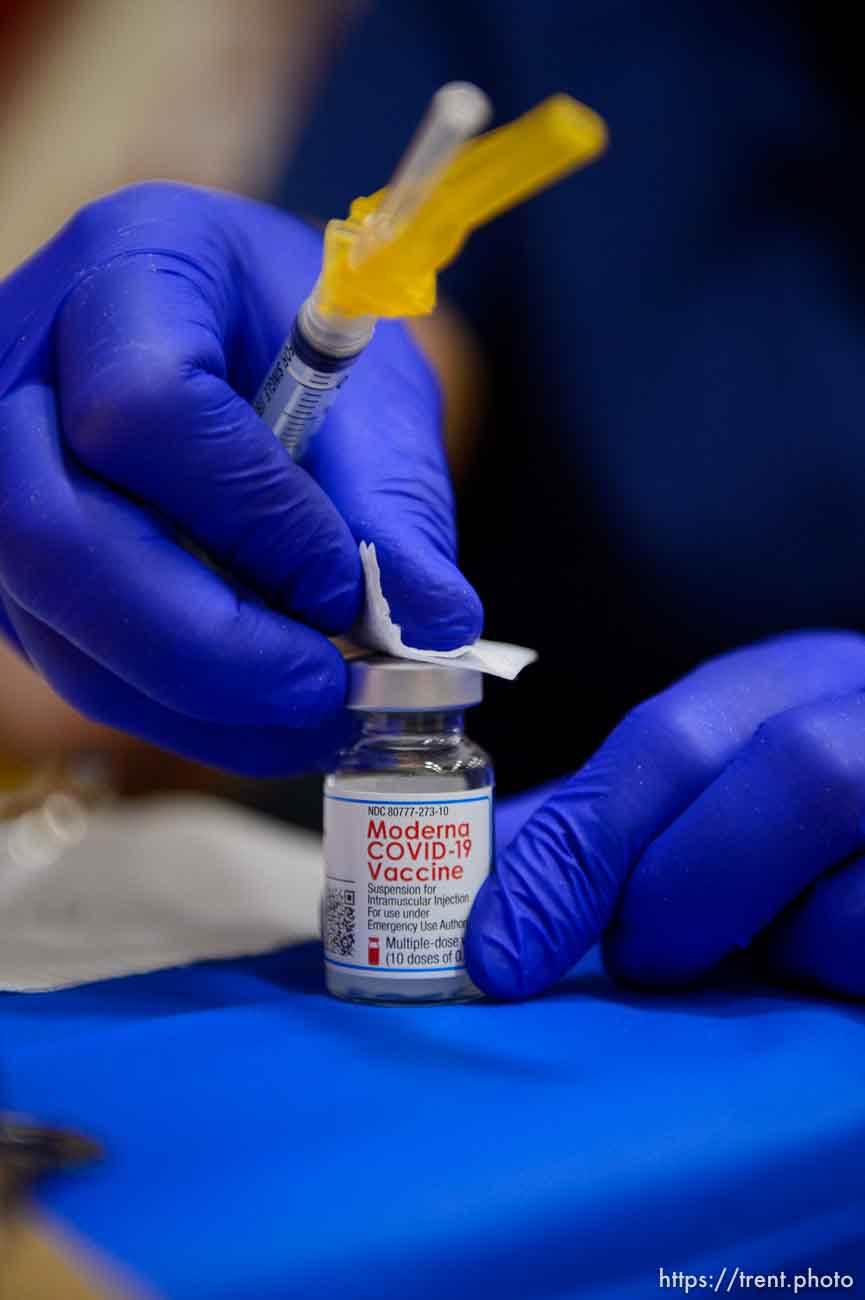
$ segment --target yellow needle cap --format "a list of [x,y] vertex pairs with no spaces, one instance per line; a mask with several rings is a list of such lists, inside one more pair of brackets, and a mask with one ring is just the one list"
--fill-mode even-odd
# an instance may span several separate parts
[[427,314],[436,306],[436,273],[455,258],[471,231],[577,168],[595,159],[604,149],[607,139],[606,125],[597,114],[565,94],[550,97],[523,116],[464,145],[427,198],[389,242],[376,248],[354,266],[351,255],[362,223],[377,208],[386,190],[354,200],[347,220],[328,222],[317,306],[322,313],[347,317],[359,316],[394,317]]

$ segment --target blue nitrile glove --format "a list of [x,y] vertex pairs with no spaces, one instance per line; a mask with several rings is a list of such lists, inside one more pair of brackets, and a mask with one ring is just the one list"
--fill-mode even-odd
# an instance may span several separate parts
[[846,994],[865,994],[865,638],[842,631],[791,635],[717,658],[631,712],[588,763],[547,797],[533,793],[507,807],[497,873],[481,889],[472,912],[467,939],[467,968],[480,987],[505,999],[532,995],[558,980],[604,934],[607,965],[615,976],[642,984],[664,986],[691,981],[761,933],[760,952],[775,973]]
[[[48,245],[0,286],[0,581],[6,629],[61,695],[85,714],[205,761],[248,772],[288,772],[325,760],[342,734],[345,668],[326,636],[350,628],[363,602],[357,541],[375,541],[386,593],[409,644],[451,648],[480,634],[480,602],[456,568],[452,501],[440,430],[440,398],[432,374],[400,325],[382,323],[312,447],[305,469],[295,465],[248,404],[319,272],[321,237],[298,220],[239,197],[166,183],[131,187],[87,207]],[[197,544],[231,579],[219,575],[180,544],[181,537]]]

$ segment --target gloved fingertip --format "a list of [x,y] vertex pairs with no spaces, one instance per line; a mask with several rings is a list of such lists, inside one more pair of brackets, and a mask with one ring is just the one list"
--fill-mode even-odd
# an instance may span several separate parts
[[449,616],[441,620],[440,629],[442,638],[448,644],[432,645],[432,649],[453,649],[472,644],[480,638],[483,629],[484,619],[483,606],[479,596],[471,585],[462,579],[461,586],[457,593],[454,607]]
[[465,961],[470,978],[482,991],[495,998],[512,1001],[531,997],[546,988],[557,975],[549,973],[546,962],[538,959],[538,951],[526,952],[522,934],[511,903],[497,878],[493,875],[481,887],[473,905],[468,924],[465,942]]
[[439,651],[451,650],[472,644],[479,638],[483,627],[484,613],[480,598],[455,565],[441,556],[415,565],[390,565],[385,561],[382,565],[383,589],[389,604],[393,621],[399,625],[403,642],[412,648]]

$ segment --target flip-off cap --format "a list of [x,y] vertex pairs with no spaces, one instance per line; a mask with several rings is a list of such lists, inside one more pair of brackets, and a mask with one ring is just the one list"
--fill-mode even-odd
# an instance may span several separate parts
[[480,703],[483,691],[482,672],[458,666],[442,666],[381,655],[375,655],[348,663],[349,685],[347,708],[380,712],[414,712],[464,708]]

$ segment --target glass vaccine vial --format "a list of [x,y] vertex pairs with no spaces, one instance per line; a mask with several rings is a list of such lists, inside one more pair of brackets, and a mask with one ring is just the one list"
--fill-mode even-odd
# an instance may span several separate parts
[[482,673],[467,668],[438,666],[378,655],[350,662],[348,707],[361,715],[361,734],[354,744],[340,753],[337,770],[326,777],[324,788],[325,885],[323,911],[326,987],[337,997],[358,1001],[388,1003],[436,1003],[466,1000],[481,996],[465,970],[463,944],[466,922],[475,895],[489,873],[493,859],[493,773],[490,758],[463,734],[463,711],[482,699]]

